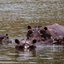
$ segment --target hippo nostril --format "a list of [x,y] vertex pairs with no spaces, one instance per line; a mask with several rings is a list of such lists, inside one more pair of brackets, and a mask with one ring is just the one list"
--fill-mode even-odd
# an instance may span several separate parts
[[35,44],[37,41],[35,38],[32,42],[32,44]]

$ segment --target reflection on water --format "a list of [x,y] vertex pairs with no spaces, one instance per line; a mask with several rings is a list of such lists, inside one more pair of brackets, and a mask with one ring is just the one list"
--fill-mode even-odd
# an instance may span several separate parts
[[13,48],[8,47],[8,48],[5,49],[4,47],[1,47],[2,50],[0,50],[0,63],[5,64],[11,64],[9,63],[14,64],[23,64],[21,63],[26,64],[64,64],[64,46],[58,45],[46,45],[40,44],[42,45],[37,45],[37,48],[34,50],[30,51],[26,49],[23,51],[18,51]]

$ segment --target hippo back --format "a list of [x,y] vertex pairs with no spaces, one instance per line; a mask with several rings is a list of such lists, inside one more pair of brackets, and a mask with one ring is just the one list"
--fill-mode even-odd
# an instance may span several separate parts
[[50,30],[51,28],[51,32],[52,36],[59,37],[57,36],[61,36],[64,37],[64,26],[58,24],[55,24],[47,26]]

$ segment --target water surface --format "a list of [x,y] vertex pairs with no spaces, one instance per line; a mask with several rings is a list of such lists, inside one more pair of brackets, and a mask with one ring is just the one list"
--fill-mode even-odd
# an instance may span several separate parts
[[64,46],[58,45],[45,45],[41,44],[36,46],[38,47],[34,50],[30,51],[25,49],[24,51],[17,51],[13,48],[15,47],[10,46],[12,47],[8,46],[4,47],[0,47],[0,64],[2,63],[3,64],[64,64]]

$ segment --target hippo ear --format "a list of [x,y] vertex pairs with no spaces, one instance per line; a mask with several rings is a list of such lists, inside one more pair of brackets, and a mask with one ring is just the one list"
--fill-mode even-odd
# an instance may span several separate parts
[[45,30],[49,29],[47,28],[49,27],[44,27]]
[[28,29],[31,29],[31,26],[27,26]]
[[15,43],[18,44],[20,44],[20,41],[17,39],[15,39]]

